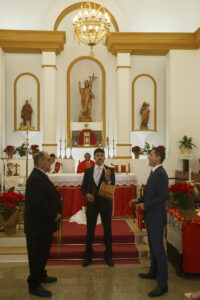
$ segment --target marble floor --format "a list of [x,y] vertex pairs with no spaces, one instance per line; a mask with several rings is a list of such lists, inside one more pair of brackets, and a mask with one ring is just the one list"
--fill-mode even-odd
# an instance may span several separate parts
[[[138,272],[146,272],[149,261],[142,260],[141,265],[118,265],[113,268],[110,268],[105,265],[99,266],[94,265],[87,268],[83,268],[80,266],[48,266],[48,275],[54,275],[58,277],[58,283],[44,284],[44,286],[53,292],[52,300],[131,300],[129,299],[140,300],[150,299],[146,294],[153,289],[156,284],[154,280],[147,280],[138,278]],[[28,267],[27,263],[0,263],[0,300],[22,300],[41,299],[33,295],[29,295],[27,287],[26,280],[28,273]],[[192,278],[185,278],[176,276],[175,270],[169,262],[169,293],[161,297],[162,300],[184,300],[184,292],[193,291],[200,289],[200,277]]]

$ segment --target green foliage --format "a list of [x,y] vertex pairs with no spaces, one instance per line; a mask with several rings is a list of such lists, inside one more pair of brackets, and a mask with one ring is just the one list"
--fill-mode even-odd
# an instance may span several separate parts
[[26,148],[25,144],[24,142],[21,146],[17,147],[16,148],[16,153],[20,155],[20,157],[22,157],[26,155],[26,150],[27,146]]
[[152,148],[148,142],[145,142],[145,145],[143,149],[142,149],[145,154],[145,155],[149,155],[153,147],[153,146],[152,144]]
[[179,145],[179,148],[186,148],[193,149],[191,148],[195,147],[197,146],[193,144],[192,141],[192,137],[187,137],[185,134],[185,137],[184,135],[180,141],[178,141]]

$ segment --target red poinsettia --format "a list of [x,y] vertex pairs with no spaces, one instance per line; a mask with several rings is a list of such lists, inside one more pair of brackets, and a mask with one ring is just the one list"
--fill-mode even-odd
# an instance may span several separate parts
[[160,148],[164,150],[166,150],[166,147],[162,145],[159,145],[158,148]]
[[188,183],[184,182],[182,183],[176,183],[170,186],[168,190],[169,194],[169,198],[168,203],[169,208],[173,208],[175,209],[177,208],[186,210],[189,209],[193,209],[194,207],[194,186]]
[[0,194],[0,215],[2,215],[6,221],[9,218],[24,202],[24,195],[12,192],[7,192],[9,193],[4,193]]
[[4,148],[4,152],[9,153],[15,153],[15,147],[10,145],[7,145],[5,149]]
[[135,153],[133,152],[137,153],[140,153],[142,151],[141,147],[137,146],[133,146],[135,147],[132,147],[132,152]]
[[30,149],[30,153],[33,154],[39,152],[39,145],[35,144],[31,145]]

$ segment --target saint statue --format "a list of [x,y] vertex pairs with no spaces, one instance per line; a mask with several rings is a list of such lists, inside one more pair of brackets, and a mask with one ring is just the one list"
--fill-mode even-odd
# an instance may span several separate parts
[[31,106],[28,101],[27,99],[25,102],[25,103],[22,108],[21,113],[21,117],[23,121],[23,126],[26,126],[26,123],[28,120],[31,127],[32,115],[33,111]]
[[92,99],[95,98],[95,97],[92,91],[92,87],[94,80],[98,77],[94,77],[94,73],[93,72],[93,76],[89,76],[90,80],[85,80],[84,83],[85,87],[83,88],[81,88],[81,83],[79,80],[79,89],[81,96],[81,110],[79,114],[79,122],[91,122],[92,120],[91,115],[92,103]]
[[142,118],[141,121],[140,129],[148,129],[148,122],[149,120],[150,110],[149,108],[150,104],[146,102],[143,102],[140,112]]

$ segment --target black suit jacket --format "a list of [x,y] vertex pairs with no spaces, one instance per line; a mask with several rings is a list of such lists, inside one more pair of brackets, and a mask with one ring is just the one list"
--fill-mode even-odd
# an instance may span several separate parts
[[139,202],[144,202],[144,214],[145,222],[149,225],[160,226],[166,224],[167,218],[166,202],[168,198],[168,176],[165,170],[162,166],[160,166],[149,176],[144,193],[144,195]]
[[[87,193],[93,194],[95,198],[96,199],[101,197],[98,196],[98,192],[101,184],[104,180],[106,182],[104,169],[103,169],[99,182],[98,187],[96,184],[93,177],[94,170],[95,166],[92,167],[87,169],[86,168],[84,175],[82,185],[81,187],[83,195],[86,196]],[[108,168],[111,172],[111,180],[110,184],[115,185],[115,178],[114,169],[112,168],[107,167],[109,166],[104,165],[107,170]]]
[[46,175],[40,169],[34,168],[27,181],[26,187],[25,198],[24,227],[25,234],[36,235],[51,234],[57,230],[57,222],[54,221],[57,215],[57,213],[61,213],[61,204],[59,194],[56,189],[54,185]]

